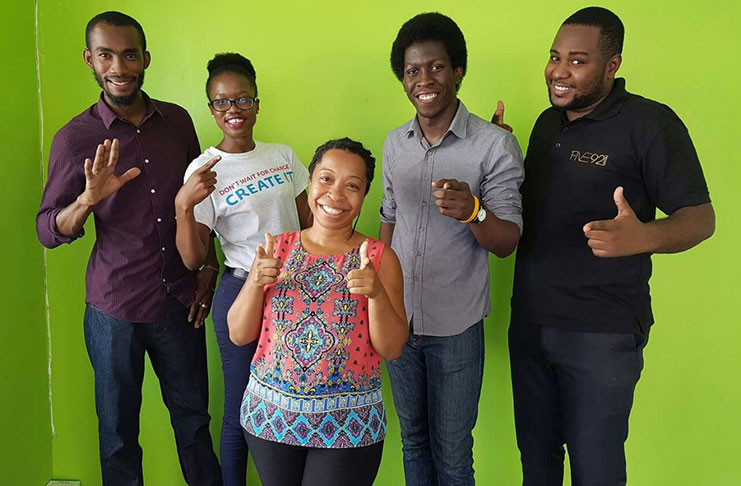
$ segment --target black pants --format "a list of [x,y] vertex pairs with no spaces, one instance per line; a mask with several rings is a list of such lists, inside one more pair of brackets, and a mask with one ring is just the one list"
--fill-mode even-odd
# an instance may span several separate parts
[[364,447],[341,449],[328,449],[293,446],[261,439],[245,432],[245,436],[263,486],[371,486],[376,476],[381,461],[383,442]]
[[628,420],[633,400],[633,394],[643,366],[642,352],[648,337],[640,333],[613,334],[577,332],[513,321],[509,331],[509,341],[517,441],[521,456],[524,486],[561,486],[563,481],[564,443],[568,448],[573,486],[616,486],[627,484],[624,445],[628,432]]

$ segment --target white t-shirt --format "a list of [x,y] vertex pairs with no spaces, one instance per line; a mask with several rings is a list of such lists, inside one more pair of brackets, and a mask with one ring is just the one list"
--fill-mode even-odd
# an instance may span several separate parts
[[300,229],[295,200],[307,187],[309,178],[308,172],[291,148],[285,145],[258,142],[251,152],[232,154],[210,147],[190,164],[185,173],[185,181],[198,168],[217,155],[223,157],[213,169],[217,175],[217,183],[213,192],[194,208],[195,221],[205,225],[216,232],[226,259],[225,264],[232,268],[250,269],[258,246],[264,244],[264,233],[269,232],[274,235]]

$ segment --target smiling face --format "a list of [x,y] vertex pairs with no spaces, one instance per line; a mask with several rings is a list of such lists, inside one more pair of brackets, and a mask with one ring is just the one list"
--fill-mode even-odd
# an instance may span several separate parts
[[367,184],[365,162],[359,155],[340,149],[330,149],[325,152],[321,159],[316,165],[311,175],[308,198],[310,208],[314,216],[314,223],[329,229],[348,229],[352,227],[353,221],[360,212],[365,196]]
[[106,101],[110,104],[120,106],[127,106],[133,104],[139,94],[144,78],[144,70],[149,66],[150,60],[149,52],[142,50],[141,39],[135,27],[131,26],[116,26],[100,22],[95,27],[90,34],[89,41],[89,49],[84,50],[84,59],[87,65],[93,70],[96,80],[103,90]]
[[600,27],[574,24],[567,24],[560,28],[551,48],[549,61],[545,69],[545,76],[551,103],[554,107],[566,110],[569,118],[573,119],[591,112],[609,93],[613,85],[615,74],[620,65],[621,57],[617,54],[606,60],[600,50]]
[[411,44],[405,51],[404,62],[404,71],[402,81],[406,94],[416,109],[419,117],[432,121],[452,119],[457,109],[456,85],[459,85],[463,77],[463,71],[461,67],[453,68],[449,57],[443,43],[438,41],[425,41]]
[[[260,102],[256,102],[251,108],[246,110],[238,108],[234,102],[227,112],[219,112],[208,106],[217,124],[222,131],[225,139],[239,139],[252,138],[252,132],[255,125]],[[216,76],[210,82],[208,88],[208,94],[211,101],[219,99],[229,99],[233,100],[244,97],[254,98],[256,96],[254,84],[245,75],[226,71]]]

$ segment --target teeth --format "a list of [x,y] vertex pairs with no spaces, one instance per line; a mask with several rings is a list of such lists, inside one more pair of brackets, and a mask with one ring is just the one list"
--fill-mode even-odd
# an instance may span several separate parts
[[240,118],[235,118],[228,120],[227,123],[232,124],[236,124],[244,122],[244,119]]
[[569,86],[553,85],[553,88],[557,91],[563,92],[567,91],[571,89],[571,87]]
[[336,216],[344,212],[343,210],[334,208],[327,206],[321,206],[322,210],[326,213],[330,215]]
[[438,95],[435,93],[426,93],[418,96],[418,98],[422,101],[428,101],[433,99]]
[[110,82],[117,86],[124,86],[130,83],[130,81],[118,82],[120,81],[112,81]]

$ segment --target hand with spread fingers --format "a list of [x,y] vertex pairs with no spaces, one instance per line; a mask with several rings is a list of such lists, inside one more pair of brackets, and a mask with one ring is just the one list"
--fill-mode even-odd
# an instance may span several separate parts
[[491,123],[496,125],[510,132],[513,132],[513,128],[509,125],[504,122],[504,103],[499,99],[497,103],[497,108],[491,119]]
[[137,177],[142,171],[134,166],[118,177],[114,173],[119,157],[119,139],[110,140],[106,139],[103,144],[98,144],[94,160],[88,158],[84,160],[85,189],[78,199],[87,206],[93,207],[104,199],[117,192],[123,185]]
[[175,198],[175,206],[187,210],[192,208],[211,194],[215,188],[217,174],[213,169],[216,164],[221,160],[221,156],[216,156],[208,161],[202,166],[193,172],[178,192]]
[[617,187],[614,192],[614,201],[618,211],[617,215],[614,219],[589,222],[582,228],[587,239],[587,243],[596,257],[609,258],[635,255],[649,251],[650,244],[646,239],[646,224],[640,221],[625,198],[622,187]]
[[359,251],[361,263],[359,269],[351,270],[347,276],[347,284],[349,291],[353,294],[363,295],[371,299],[377,297],[382,292],[383,288],[373,264],[368,257],[368,240],[366,239],[361,245]]
[[197,287],[193,303],[190,307],[188,318],[188,322],[194,322],[194,327],[198,328],[202,326],[209,313],[216,283],[217,275],[217,271],[214,267],[206,266],[196,274],[197,282]]
[[257,247],[256,255],[249,273],[248,282],[253,286],[263,287],[275,283],[280,273],[282,266],[282,262],[273,256],[275,244],[275,237],[269,233],[265,233],[265,244]]
[[432,181],[432,187],[438,190],[431,192],[440,213],[440,214],[462,221],[468,220],[472,215],[475,205],[475,201],[468,185],[466,182],[453,179],[442,179],[437,181]]

